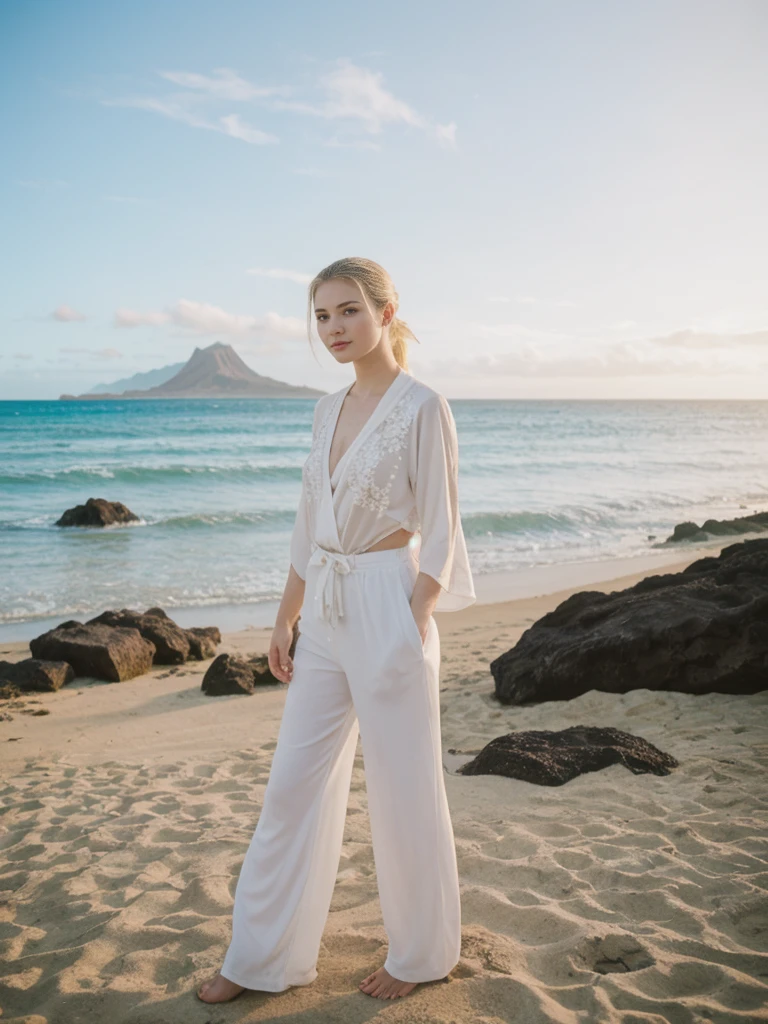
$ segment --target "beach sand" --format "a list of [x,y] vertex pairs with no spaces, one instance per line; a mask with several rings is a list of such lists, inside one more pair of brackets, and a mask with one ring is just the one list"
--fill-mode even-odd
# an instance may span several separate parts
[[[208,662],[161,668],[121,684],[77,680],[54,694],[30,694],[1,726],[3,836],[1,1020],[37,1024],[202,1024],[209,1022],[345,1022],[581,1024],[645,1024],[765,1020],[768,1000],[768,781],[768,692],[750,696],[690,695],[639,690],[623,695],[592,691],[574,700],[517,708],[496,704],[488,662],[511,647],[528,626],[576,590],[621,590],[650,573],[645,572],[539,596],[473,606],[459,613],[436,615],[442,646],[442,730],[447,789],[456,839],[462,895],[463,956],[447,982],[429,983],[399,1001],[378,1001],[356,990],[359,981],[382,963],[386,954],[367,813],[362,751],[358,745],[338,877],[314,984],[275,995],[248,991],[231,1003],[208,1007],[195,998],[195,986],[218,969],[229,941],[232,901],[240,866],[258,818],[287,686],[265,687],[251,696],[205,697],[199,687]],[[576,724],[611,726],[642,736],[681,761],[670,776],[636,775],[617,765],[552,788],[491,776],[462,777],[454,769],[496,735],[528,729],[558,729]],[[269,628],[225,634],[219,652],[265,653]],[[0,644],[0,658],[14,661],[29,656],[26,642]],[[690,556],[656,571],[679,571],[701,553]]]

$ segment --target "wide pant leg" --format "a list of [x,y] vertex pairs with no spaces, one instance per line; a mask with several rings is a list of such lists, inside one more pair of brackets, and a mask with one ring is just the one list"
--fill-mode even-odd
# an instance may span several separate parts
[[356,714],[344,672],[316,643],[302,634],[295,650],[293,678],[287,688],[285,706],[259,820],[241,869],[235,895],[232,938],[220,974],[245,988],[275,992],[312,982],[317,976],[316,962],[337,874],[358,732]]
[[423,646],[409,603],[419,567],[416,560],[401,559],[394,572],[352,574],[348,589],[358,609],[354,626],[349,622],[339,648],[358,715],[363,751],[375,864],[382,914],[390,946],[384,966],[392,976],[403,981],[426,981],[444,978],[460,960],[461,914],[456,851],[443,774],[439,695],[440,640],[436,623],[432,618]]

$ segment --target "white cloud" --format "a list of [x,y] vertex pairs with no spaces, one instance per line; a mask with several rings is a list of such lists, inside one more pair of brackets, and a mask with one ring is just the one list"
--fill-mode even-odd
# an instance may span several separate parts
[[435,133],[438,140],[443,146],[450,148],[455,148],[456,144],[456,134],[457,126],[455,122],[452,122],[447,125],[437,125],[435,128]]
[[166,71],[157,72],[160,76],[173,83],[194,90],[204,92],[218,99],[233,101],[245,101],[277,95],[286,95],[290,90],[286,87],[258,87],[237,75],[231,68],[214,69],[213,76],[208,76],[195,73]]
[[301,272],[286,269],[272,268],[267,269],[255,267],[248,269],[247,273],[253,275],[262,276],[275,279],[283,279],[292,281],[303,284],[308,284],[312,279],[313,275]]
[[601,378],[649,376],[694,375],[715,376],[754,372],[754,368],[729,362],[724,359],[670,359],[631,343],[616,343],[603,350],[572,354],[544,355],[541,350],[529,344],[522,345],[518,351],[505,353],[476,354],[469,360],[456,359],[436,362],[430,367],[438,376],[466,378],[510,376],[551,378],[570,377]]
[[388,124],[406,124],[434,134],[443,144],[455,145],[456,126],[453,122],[443,126],[433,126],[407,103],[385,88],[383,75],[358,66],[344,58],[339,58],[331,71],[321,77],[319,81],[320,88],[325,91],[325,98],[318,105],[292,100],[270,102],[269,106],[334,120],[356,120],[371,134],[379,134]]
[[51,315],[52,318],[60,322],[65,322],[82,321],[86,320],[86,316],[80,312],[67,305],[61,304]]
[[683,329],[666,336],[649,339],[652,344],[668,347],[674,347],[696,349],[704,349],[721,348],[730,349],[736,346],[768,346],[768,330],[758,331],[740,334],[733,332],[721,334],[699,331],[692,329]]
[[261,317],[230,313],[214,305],[188,300],[179,300],[175,305],[162,312],[141,312],[124,309],[117,310],[115,317],[115,326],[124,328],[171,323],[184,330],[203,335],[248,336],[266,334],[288,339],[305,337],[307,325],[298,317],[285,317],[271,311]]
[[[382,74],[358,66],[341,57],[331,69],[319,78],[320,102],[314,103],[291,99],[292,89],[286,86],[259,87],[241,77],[233,69],[219,68],[210,75],[181,71],[161,71],[159,76],[184,90],[163,97],[141,96],[101,100],[105,106],[140,108],[198,128],[216,131],[251,144],[277,143],[279,138],[244,122],[238,113],[226,112],[218,115],[212,112],[217,103],[254,103],[273,110],[306,114],[330,120],[354,121],[370,134],[379,134],[387,124],[406,124],[430,134],[443,146],[456,147],[456,122],[433,124],[385,87]],[[378,149],[374,143],[333,139],[323,144],[330,146],[349,146]]]
[[126,107],[146,110],[189,125],[221,133],[252,144],[272,144],[280,141],[277,137],[246,124],[235,113],[212,119],[198,112],[195,107],[198,103],[198,97],[193,94],[181,94],[164,99],[148,97],[137,97],[113,100],[101,100],[103,106]]

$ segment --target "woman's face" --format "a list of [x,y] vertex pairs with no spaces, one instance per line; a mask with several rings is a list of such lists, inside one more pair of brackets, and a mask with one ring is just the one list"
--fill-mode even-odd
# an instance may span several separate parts
[[389,323],[394,313],[393,304],[388,303],[377,319],[372,316],[365,302],[359,285],[354,281],[338,278],[321,283],[315,291],[314,304],[317,331],[325,346],[339,363],[348,363],[361,358],[376,348],[381,341],[383,333],[382,327]]

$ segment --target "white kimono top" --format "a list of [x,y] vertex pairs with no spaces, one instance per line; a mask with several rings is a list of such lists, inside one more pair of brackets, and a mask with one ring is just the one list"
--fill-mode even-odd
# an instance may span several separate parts
[[458,444],[454,419],[446,398],[401,369],[335,468],[332,480],[329,474],[330,447],[344,398],[354,383],[316,401],[311,449],[302,471],[302,491],[290,545],[290,560],[299,577],[306,579],[307,565],[314,556],[319,562],[337,561],[326,568],[346,571],[343,556],[361,553],[401,527],[420,535],[419,570],[433,577],[442,586],[434,610],[455,611],[472,604],[476,598],[458,506]]

